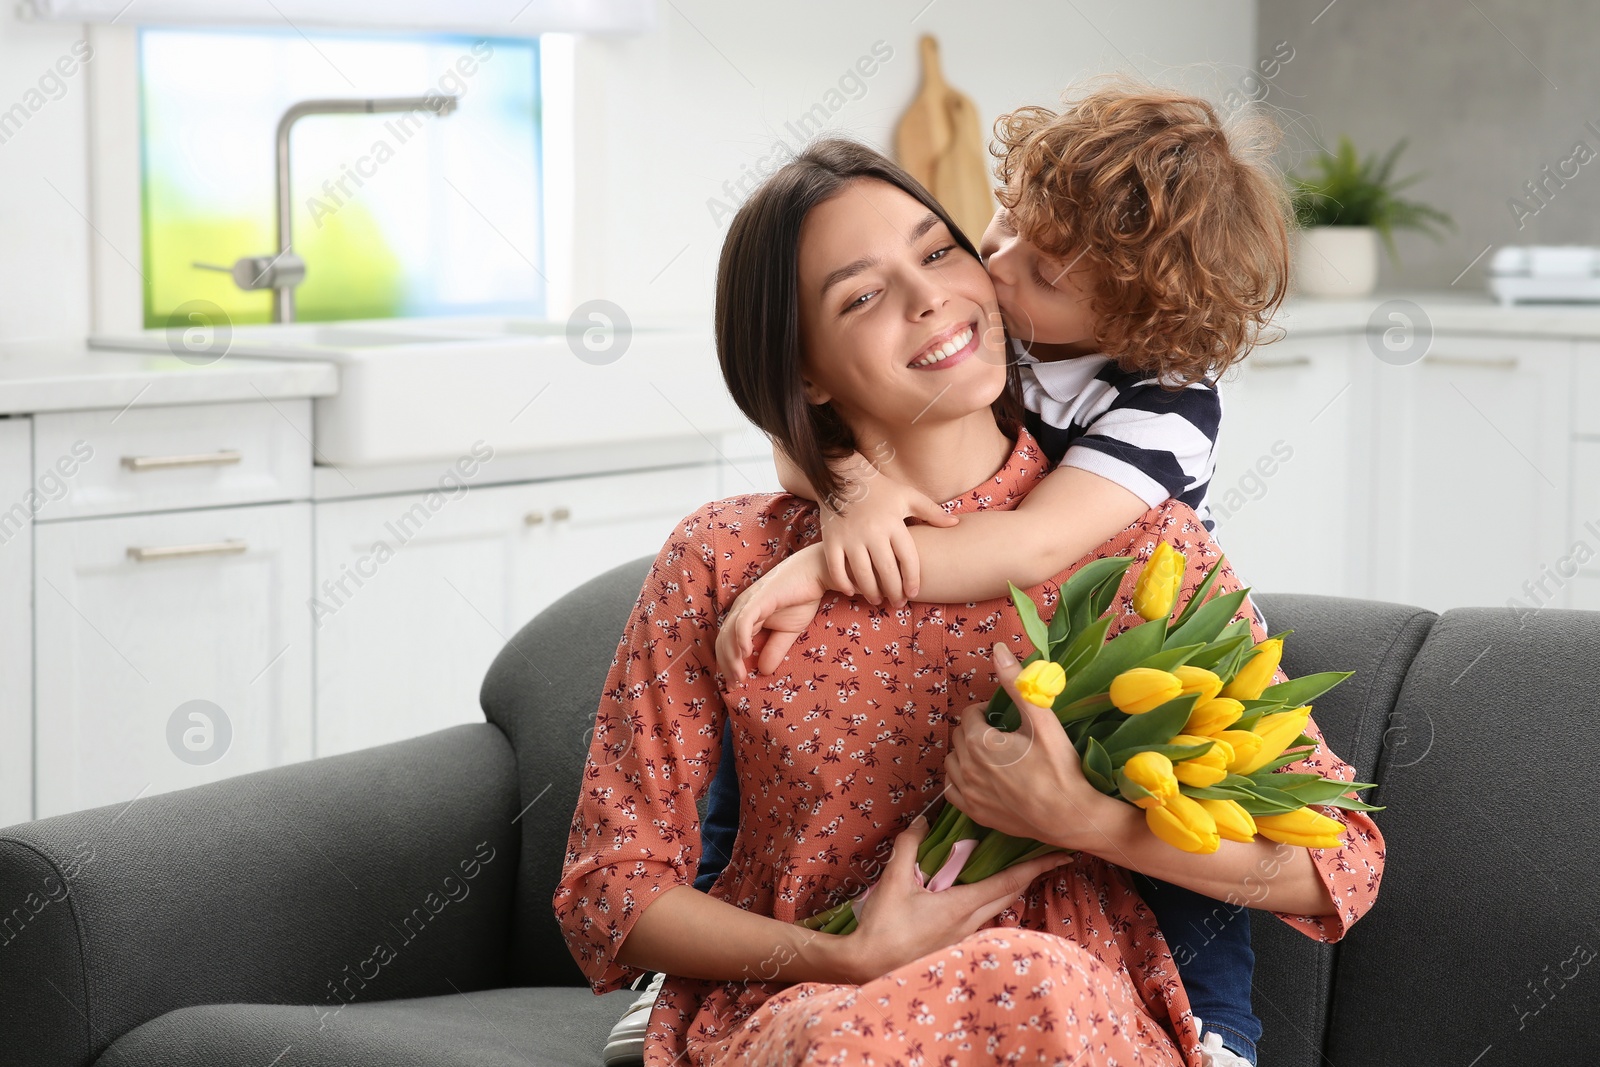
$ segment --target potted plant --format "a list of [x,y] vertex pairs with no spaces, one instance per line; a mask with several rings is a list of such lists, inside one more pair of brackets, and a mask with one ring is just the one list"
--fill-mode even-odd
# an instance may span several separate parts
[[1401,139],[1382,157],[1359,158],[1349,136],[1341,136],[1337,151],[1321,153],[1311,161],[1311,177],[1289,176],[1294,215],[1300,230],[1295,267],[1299,292],[1313,296],[1349,296],[1370,293],[1377,281],[1377,238],[1381,236],[1392,260],[1399,262],[1392,232],[1399,229],[1416,229],[1437,239],[1442,228],[1454,229],[1453,219],[1442,210],[1395,195],[1424,176],[1419,173],[1403,178],[1392,178],[1393,167],[1407,140]]

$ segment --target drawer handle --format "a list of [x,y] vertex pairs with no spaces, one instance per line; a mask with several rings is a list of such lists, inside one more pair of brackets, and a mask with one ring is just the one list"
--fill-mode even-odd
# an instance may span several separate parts
[[568,507],[562,506],[553,509],[551,513],[552,519],[556,521],[562,521],[570,519],[571,515],[571,511]]
[[127,556],[137,562],[145,562],[157,560],[189,557],[239,554],[247,551],[248,545],[245,540],[231,539],[226,541],[151,547],[128,547]]
[[540,511],[532,511],[525,514],[524,521],[527,526],[536,526],[545,522],[546,518],[545,514]]
[[239,463],[243,454],[237,450],[221,450],[216,452],[208,453],[155,456],[124,456],[121,461],[122,465],[132,471],[139,471],[185,467],[227,465]]
[[1310,366],[1312,362],[1311,358],[1307,356],[1298,356],[1282,359],[1258,359],[1252,361],[1252,365],[1258,369],[1266,370]]
[[1518,358],[1512,357],[1480,360],[1461,357],[1431,355],[1425,356],[1425,362],[1445,366],[1456,366],[1483,369],[1496,369],[1515,370],[1518,365]]

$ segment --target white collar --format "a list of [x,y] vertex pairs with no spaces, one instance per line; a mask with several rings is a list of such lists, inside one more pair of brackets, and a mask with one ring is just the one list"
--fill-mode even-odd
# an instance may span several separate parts
[[1032,374],[1041,389],[1054,400],[1065,403],[1077,397],[1093,380],[1110,358],[1103,354],[1092,354],[1052,361],[1039,361],[1018,341],[1013,341],[1016,363],[1030,366]]

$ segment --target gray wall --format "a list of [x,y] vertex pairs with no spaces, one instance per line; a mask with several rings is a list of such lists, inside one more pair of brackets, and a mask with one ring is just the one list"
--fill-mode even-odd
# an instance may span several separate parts
[[[1322,141],[1331,146],[1346,132],[1363,153],[1386,149],[1402,136],[1411,138],[1397,168],[1399,173],[1428,172],[1406,193],[1452,213],[1460,230],[1438,243],[1415,234],[1397,239],[1402,266],[1384,265],[1380,285],[1444,289],[1489,244],[1600,244],[1600,6],[1593,0],[1399,0],[1335,0],[1259,0],[1257,53],[1269,57],[1278,41],[1289,41],[1295,54],[1268,83],[1265,100],[1277,107],[1288,132],[1281,162],[1290,170]],[[1482,293],[1489,253],[1454,288]],[[1546,182],[1543,206],[1524,189],[1528,181]],[[1520,222],[1507,204],[1519,196],[1531,211]],[[1562,188],[1542,172],[1547,165],[1552,174],[1572,175]]]

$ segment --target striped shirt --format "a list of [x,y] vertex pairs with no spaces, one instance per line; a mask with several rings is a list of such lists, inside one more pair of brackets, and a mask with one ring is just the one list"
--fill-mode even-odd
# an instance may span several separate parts
[[1158,378],[1141,371],[1123,371],[1109,356],[1098,354],[1042,363],[1014,342],[1026,411],[1025,423],[1052,464],[1077,467],[1102,476],[1129,490],[1152,507],[1172,498],[1191,507],[1209,532],[1215,528],[1206,494],[1215,468],[1218,430],[1222,412],[1221,394],[1213,381],[1195,382],[1175,391],[1164,388]]

